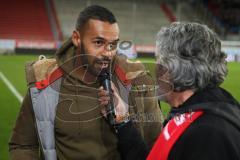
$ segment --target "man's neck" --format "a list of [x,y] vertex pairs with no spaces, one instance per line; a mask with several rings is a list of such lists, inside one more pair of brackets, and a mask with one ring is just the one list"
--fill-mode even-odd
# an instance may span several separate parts
[[169,93],[168,99],[168,103],[173,107],[177,108],[181,105],[194,94],[194,91],[192,90],[185,90],[187,91],[177,92],[173,92]]
[[99,77],[95,76],[87,71],[87,69],[83,68],[77,70],[77,74],[79,75],[80,80],[84,82],[86,84],[92,84],[96,82],[98,78]]

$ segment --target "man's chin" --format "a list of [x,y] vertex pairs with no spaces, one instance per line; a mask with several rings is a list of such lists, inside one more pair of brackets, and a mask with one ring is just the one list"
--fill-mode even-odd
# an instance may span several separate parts
[[94,76],[97,77],[102,74],[106,72],[107,72],[108,69],[107,68],[95,67],[90,67],[88,70],[89,73]]

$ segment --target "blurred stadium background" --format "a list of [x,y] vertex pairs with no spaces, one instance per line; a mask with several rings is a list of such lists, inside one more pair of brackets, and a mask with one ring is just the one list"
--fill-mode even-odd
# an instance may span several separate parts
[[[74,28],[76,19],[80,11],[85,7],[94,4],[98,4],[108,8],[116,15],[121,30],[120,39],[130,41],[134,43],[137,58],[149,65],[145,66],[153,73],[155,36],[157,32],[161,27],[169,24],[174,21],[193,21],[202,23],[207,25],[218,33],[222,41],[222,50],[228,54],[227,58],[229,70],[229,74],[225,82],[222,86],[228,90],[240,101],[240,76],[240,41],[240,0],[117,0],[20,0],[0,0],[0,95],[0,160],[4,160],[9,159],[7,145],[11,130],[15,122],[20,106],[22,99],[26,92],[24,65],[27,61],[37,60],[39,54],[47,54],[48,57],[52,57],[57,48],[59,48],[62,42],[70,36]],[[166,115],[168,108],[163,104],[163,110]]]

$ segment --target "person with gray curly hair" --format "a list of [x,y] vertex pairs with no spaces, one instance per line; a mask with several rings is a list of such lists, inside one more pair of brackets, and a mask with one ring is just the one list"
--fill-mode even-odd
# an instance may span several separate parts
[[[124,123],[122,121],[117,129],[117,134],[119,141],[119,148],[124,156],[124,159],[171,160],[220,160],[240,160],[240,107],[239,102],[233,98],[231,94],[219,86],[224,82],[227,73],[226,56],[221,50],[221,42],[217,35],[204,24],[176,22],[167,27],[163,27],[158,33],[156,42],[157,80],[160,89],[159,96],[171,105],[171,109],[167,118],[164,123],[164,127],[152,149],[145,144],[137,130],[132,125],[131,120]],[[117,109],[126,107],[121,103],[121,99],[116,95],[118,103],[116,105]]]
[[220,40],[215,33],[211,30],[205,25],[201,25],[196,23],[180,23],[176,22],[167,27],[162,28],[157,35],[156,48],[156,55],[157,63],[162,65],[168,69],[170,76],[170,81],[173,83],[175,91],[182,91],[188,89],[193,89],[195,90],[202,89],[208,86],[217,86],[223,82],[227,73],[226,61],[225,60],[226,56],[221,50],[221,44]]
[[[221,42],[217,35],[205,25],[197,23],[190,23],[176,22],[167,27],[163,27],[157,34],[156,46],[157,74],[158,84],[165,82],[169,82],[169,91],[164,93],[163,99],[172,107],[167,118],[164,123],[164,128],[157,142],[149,154],[148,159],[156,159],[156,157],[164,157],[170,160],[192,159],[197,160],[219,159],[223,160],[234,159],[240,159],[240,105],[227,91],[219,87],[225,80],[227,73],[227,68],[226,55],[221,50]],[[169,146],[171,140],[171,148],[167,151],[159,147]]]
[[[191,94],[196,91],[201,90],[207,87],[215,87],[220,85],[224,80],[227,74],[226,57],[225,53],[221,52],[221,44],[220,40],[216,34],[205,25],[203,25],[196,23],[183,23],[175,22],[168,27],[164,27],[159,31],[157,35],[156,46],[156,51],[155,55],[157,60],[158,65],[165,68],[166,74],[168,75],[167,79],[163,79],[167,77],[161,77],[163,68],[161,68],[159,73],[156,74],[159,80],[167,80],[172,86],[173,93],[178,93],[182,91],[186,91]],[[180,104],[173,104],[176,96],[172,96],[175,98],[166,99],[167,102],[174,106],[178,106]],[[171,96],[168,95],[166,98]]]

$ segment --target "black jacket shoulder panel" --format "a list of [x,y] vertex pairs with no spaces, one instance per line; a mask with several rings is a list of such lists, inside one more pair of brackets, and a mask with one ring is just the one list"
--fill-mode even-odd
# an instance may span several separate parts
[[221,117],[216,116],[206,113],[194,122],[189,127],[178,140],[173,147],[171,151],[169,156],[169,160],[183,160],[181,159],[188,160],[208,160],[219,159],[223,160],[236,159],[236,160],[240,158],[240,150],[239,152],[240,144],[240,133],[236,127]]

